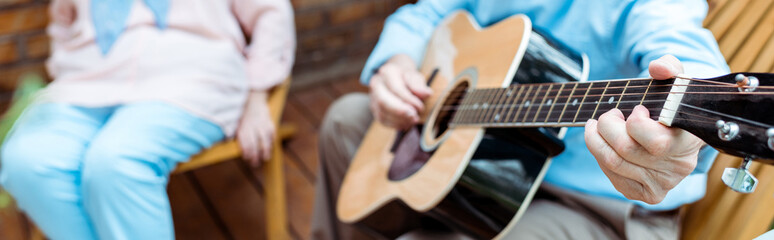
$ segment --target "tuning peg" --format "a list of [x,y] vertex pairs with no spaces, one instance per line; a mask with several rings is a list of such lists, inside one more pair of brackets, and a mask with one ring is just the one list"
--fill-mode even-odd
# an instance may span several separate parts
[[757,78],[753,76],[749,76],[749,77],[742,74],[738,74],[736,75],[735,76],[735,80],[738,86],[738,90],[741,92],[751,92],[755,90],[759,85],[759,82]]
[[736,137],[737,136],[739,132],[739,125],[733,122],[726,122],[722,120],[718,120],[717,122],[716,120],[716,127],[718,130],[718,136],[721,140],[725,141],[729,141]]
[[774,151],[774,128],[770,128],[766,131],[766,135],[768,138],[768,146],[770,150]]
[[758,181],[749,171],[748,169],[753,159],[749,157],[745,157],[740,167],[736,168],[726,168],[724,171],[721,179],[728,187],[735,191],[742,193],[753,193],[757,185]]

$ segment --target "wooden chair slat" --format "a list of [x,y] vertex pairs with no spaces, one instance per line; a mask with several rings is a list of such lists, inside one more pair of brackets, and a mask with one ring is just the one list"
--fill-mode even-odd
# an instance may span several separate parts
[[[774,56],[774,32],[769,38],[765,45],[758,51],[760,51],[759,55],[751,66],[750,71],[770,72],[774,72]],[[774,25],[774,23],[770,24]]]
[[705,18],[704,22],[704,26],[708,26],[714,19],[718,14],[720,12],[724,9],[724,6],[730,1],[728,0],[708,0],[709,10],[706,17]]
[[759,165],[753,174],[759,178],[759,183],[754,194],[738,194],[743,195],[738,203],[727,211],[733,213],[732,218],[727,219],[724,228],[729,229],[723,231],[724,235],[720,236],[720,239],[747,239],[759,235],[768,230],[769,224],[774,217],[774,211],[764,209],[774,209],[774,183],[770,176],[774,175],[774,166],[767,165],[759,163],[753,163]]
[[774,194],[774,166],[767,165],[755,162],[751,166],[750,170],[759,179],[759,186],[753,194],[743,194],[735,192],[724,185],[720,178],[724,169],[728,167],[737,167],[741,163],[741,159],[729,155],[721,154],[716,160],[709,173],[707,193],[705,197],[699,201],[688,206],[683,224],[684,228],[682,239],[751,239],[765,232],[774,218],[774,201],[771,201]]
[[752,35],[752,31],[761,20],[764,15],[770,8],[772,1],[768,0],[755,0],[749,3],[744,10],[734,22],[727,32],[723,39],[719,43],[720,51],[725,54],[726,60],[730,62],[737,53],[737,49],[749,40],[751,39],[748,37]]
[[722,41],[724,35],[731,25],[735,23],[735,21],[743,11],[750,0],[735,0],[730,2],[724,6],[707,27],[715,36],[717,40],[718,39]]
[[[732,220],[751,215],[752,213],[743,211],[742,207],[744,203],[749,202],[749,198],[755,195],[750,194],[743,194],[735,192],[723,184],[715,187],[724,188],[725,193],[721,199],[721,201],[726,200],[725,202],[721,202],[709,217],[712,218],[713,225],[705,226],[706,232],[705,239],[715,238],[722,239],[739,239],[742,233],[740,232],[738,228],[734,228],[734,231],[728,231],[732,225]],[[750,166],[750,171],[754,174],[761,169],[761,165],[759,163],[755,163]],[[750,223],[746,220],[742,220],[742,223],[735,223],[745,225]],[[738,161],[734,162],[741,162],[740,158]]]
[[[281,142],[283,138],[295,131],[294,127],[287,128],[280,125],[280,119],[286,103],[287,95],[290,85],[290,79],[287,79],[281,84],[273,88],[270,92],[268,99],[269,111],[275,126],[279,126],[275,136],[271,159],[261,165],[261,173],[264,180],[264,200],[266,215],[266,230],[268,239],[290,239],[288,232],[287,209],[283,160]],[[241,148],[236,140],[227,140],[212,147],[192,157],[188,162],[180,164],[172,174],[175,174],[199,168],[216,163],[237,158],[241,156]]]
[[[704,235],[699,238],[702,239],[710,239],[713,237],[723,234],[730,234],[723,229],[726,228],[728,223],[728,219],[733,218],[734,214],[738,214],[734,210],[743,199],[744,195],[736,192],[727,187],[721,182],[720,184],[710,187],[721,188],[722,193],[715,204],[711,209],[711,214],[708,215],[708,219],[701,227],[704,231]],[[721,174],[713,175],[709,175],[708,177],[720,178],[722,171],[727,167],[722,167],[718,169]],[[741,162],[735,160],[730,167],[737,167]],[[750,167],[753,172],[758,166],[754,165]]]
[[[726,189],[720,187],[719,185],[724,185],[718,177],[708,177],[708,182],[706,192],[704,198],[695,203],[688,205],[686,211],[686,216],[683,222],[683,228],[682,239],[705,239],[702,238],[706,231],[704,226],[712,214],[716,211],[718,203]],[[732,166],[738,164],[734,162],[737,160],[731,156],[723,154],[720,154],[716,159],[712,167],[708,173],[708,176],[717,176],[723,172],[718,170],[728,166]]]
[[[729,63],[729,65],[732,71],[746,71],[752,67],[752,65],[758,61],[765,61],[765,59],[761,59],[761,57],[767,57],[770,59],[774,56],[770,55],[762,54],[762,50],[767,43],[772,37],[772,33],[774,33],[774,1],[770,1],[773,3],[769,7],[766,14],[752,31],[752,33],[747,40],[742,43],[740,42],[741,46]],[[763,72],[767,71],[767,68],[758,70]]]

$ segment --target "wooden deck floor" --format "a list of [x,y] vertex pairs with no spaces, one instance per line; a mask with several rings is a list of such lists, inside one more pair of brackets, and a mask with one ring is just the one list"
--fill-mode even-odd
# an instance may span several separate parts
[[[171,180],[168,188],[173,209],[176,232],[179,239],[263,239],[265,226],[262,194],[254,189],[247,174],[241,174],[238,160],[226,162],[195,171],[195,178],[180,176],[174,176]],[[291,92],[283,116],[283,122],[294,124],[298,129],[297,134],[284,143],[284,157],[288,204],[289,232],[294,239],[309,239],[311,219],[318,162],[318,127],[328,107],[336,98],[350,92],[359,91],[363,92],[367,89],[359,84],[356,78]],[[196,196],[196,191],[203,191],[213,202],[205,203]],[[260,185],[260,176],[256,175],[258,179],[252,183]],[[212,214],[220,215],[213,218]]]
[[[238,167],[242,160],[232,160],[193,171],[191,175],[173,175],[168,186],[177,239],[265,239],[265,212],[262,192],[255,190],[261,188],[262,176],[245,173],[245,168]],[[318,127],[328,106],[338,97],[350,92],[367,90],[354,78],[326,84],[302,90],[291,90],[282,121],[293,124],[298,128],[297,134],[284,143],[284,159],[288,206],[289,232],[294,239],[310,239],[310,225],[314,196],[314,186],[318,167],[317,143]],[[0,213],[0,239],[24,239],[29,237],[29,226],[23,217],[10,215],[5,211]]]

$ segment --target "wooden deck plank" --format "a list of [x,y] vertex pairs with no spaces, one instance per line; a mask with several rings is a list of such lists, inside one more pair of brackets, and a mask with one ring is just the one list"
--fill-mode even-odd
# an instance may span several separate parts
[[188,180],[182,175],[172,175],[169,183],[167,189],[171,206],[175,230],[176,238],[181,240],[190,239],[225,239],[210,217],[206,210],[194,192]]
[[287,160],[300,162],[299,167],[302,172],[310,182],[314,182],[318,166],[318,132],[317,128],[319,124],[316,125],[312,120],[305,116],[296,101],[289,101],[284,113],[283,120],[294,124],[298,129],[298,134],[287,141],[285,147],[287,155],[295,157]]
[[243,160],[237,159],[216,164],[203,168],[198,169],[193,172],[226,225],[232,236],[236,239],[266,239],[265,210],[264,201],[261,194],[262,189],[255,189],[248,181],[235,162]]
[[311,230],[311,220],[314,197],[314,183],[308,181],[299,168],[298,162],[301,161],[292,159],[292,155],[286,153],[285,175],[286,179],[288,208],[288,217],[290,221],[291,228],[297,232],[301,239],[309,239]]
[[324,89],[329,88],[328,83],[326,85],[297,92],[289,96],[290,100],[297,104],[302,113],[308,118],[311,119],[314,126],[318,126],[322,119],[328,107],[333,101],[334,99],[331,93]]

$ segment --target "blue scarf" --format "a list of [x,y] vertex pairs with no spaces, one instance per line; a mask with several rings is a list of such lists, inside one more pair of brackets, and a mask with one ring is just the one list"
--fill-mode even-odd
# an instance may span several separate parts
[[[96,42],[103,54],[106,55],[109,51],[111,47],[126,27],[126,22],[130,12],[134,0],[91,0],[91,13],[96,35]],[[167,28],[167,16],[170,4],[168,0],[142,0],[153,13],[155,17],[157,26],[161,29]]]

